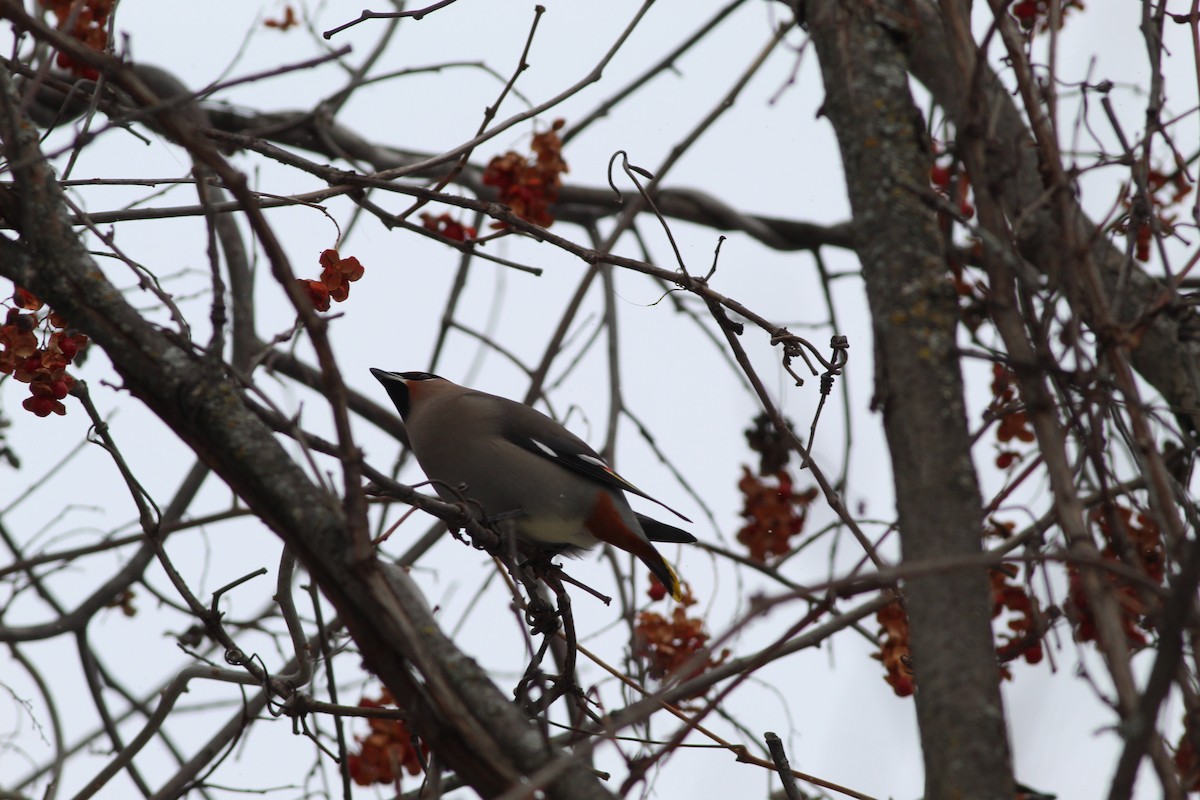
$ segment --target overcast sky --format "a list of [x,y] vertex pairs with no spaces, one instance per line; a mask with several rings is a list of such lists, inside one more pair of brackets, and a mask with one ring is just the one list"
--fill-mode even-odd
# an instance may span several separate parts
[[[712,510],[712,521],[626,421],[619,434],[616,466],[632,481],[697,521],[692,530],[703,540],[731,544],[738,527],[740,465],[755,463],[742,435],[758,408],[736,375],[648,278],[618,272],[622,372],[627,400],[672,463]],[[784,737],[794,767],[880,798],[919,798],[924,783],[912,700],[895,698],[862,637],[844,631],[828,647],[791,656],[759,672],[724,704],[754,737],[772,729]],[[704,190],[736,210],[819,223],[844,222],[849,214],[832,127],[818,115],[823,93],[815,54],[793,30],[728,112],[680,159],[663,184]],[[814,450],[827,475],[843,471],[842,392],[848,392],[854,441],[846,502],[879,537],[895,514],[879,417],[869,411],[873,374],[871,337],[861,283],[852,276],[833,283],[839,327],[831,330],[811,255],[768,251],[745,236],[732,235],[723,247],[713,287],[824,347],[833,332],[850,337],[850,368],[823,415]],[[366,369],[425,370],[458,260],[453,252],[363,218],[339,247],[367,267],[331,330],[344,376],[353,386],[387,402]],[[782,3],[746,2],[705,42],[566,149],[570,182],[601,188],[615,150],[653,172],[750,66],[783,17]],[[106,454],[92,445],[77,452],[51,483],[35,481],[76,448],[88,431],[83,413],[36,421],[19,411],[23,389],[9,381],[0,390],[21,472],[0,465],[0,510],[17,539],[52,549],[90,541],[103,531],[129,531],[136,514]],[[1067,800],[1096,797],[1108,785],[1117,738],[1093,687],[1075,677],[1084,656],[1067,637],[1053,641],[1054,664],[1017,665],[1005,691],[1018,779]],[[282,33],[261,26],[261,16],[281,17],[282,4],[237,1],[155,4],[125,0],[116,21],[133,59],[170,69],[193,88],[313,58],[327,46],[300,30]],[[375,142],[418,151],[444,151],[471,137],[503,80],[462,66],[385,81],[358,91],[337,120]],[[481,261],[474,266],[460,319],[535,364],[587,265],[547,245],[509,238],[490,246],[498,255],[545,269],[539,278]],[[414,572],[445,628],[508,688],[524,668],[523,643],[493,569],[480,553],[446,538]],[[1099,3],[1070,19],[1060,43],[1061,127],[1078,133],[1080,150],[1097,149],[1088,130],[1072,125],[1071,82],[1113,80],[1113,102],[1130,136],[1141,130],[1146,55],[1137,31],[1139,3]],[[420,21],[405,21],[373,73],[454,62],[483,62],[506,78],[516,63],[533,17],[533,3],[461,1]],[[533,105],[585,77],[630,19],[638,4],[617,0],[604,3],[548,2],[517,89]],[[195,586],[210,592],[262,565],[272,572],[228,595],[232,616],[257,612],[273,595],[279,540],[255,522],[237,520],[173,538],[170,553]],[[151,497],[167,503],[193,460],[161,425],[118,388],[108,360],[96,351],[81,371]],[[104,614],[90,632],[111,670],[143,695],[186,663],[165,631],[182,632],[183,618],[139,590],[137,617]],[[117,230],[122,251],[159,275],[206,341],[207,271],[204,227],[193,219],[123,224]],[[597,83],[538,120],[577,120],[694,30],[719,4],[659,0]],[[675,754],[655,782],[659,797],[758,797],[772,786],[767,772],[738,764],[728,752],[700,748]],[[287,768],[312,760],[312,746],[283,721],[256,727],[213,779],[227,786],[300,786],[305,779]],[[713,633],[727,629],[758,591],[778,592],[753,571],[736,571],[693,550],[670,548],[667,554],[694,588]],[[181,150],[114,129],[82,153],[71,177],[183,177],[190,165]],[[589,442],[602,443],[608,408],[604,346],[595,346],[550,396],[554,411]],[[44,712],[26,675],[4,654],[0,677],[16,696],[0,719],[20,749],[0,750],[0,786],[8,786],[49,752],[34,721]],[[221,91],[216,100],[268,111],[308,108],[343,86],[345,72],[330,64]],[[334,245],[351,218],[351,204],[334,199],[325,214],[308,208],[269,212],[299,276],[317,277],[317,254]],[[518,399],[528,387],[518,370],[457,334],[438,368],[446,377]],[[96,725],[72,642],[56,640],[24,648],[31,659],[61,663],[62,673],[47,675],[70,715],[69,740]],[[1192,111],[1175,134],[1187,154],[1197,141],[1195,68],[1184,26],[1170,26],[1166,116]],[[750,331],[745,344],[788,416],[807,432],[818,398],[816,380],[794,388],[765,337]],[[619,667],[628,641],[613,611],[582,595],[573,604],[581,637],[589,648]],[[832,549],[828,541],[788,563],[791,580],[818,582],[854,566],[860,553],[848,538]],[[282,194],[321,188],[314,179],[241,154],[233,158],[263,191]],[[86,595],[129,551],[85,561],[53,579],[65,605]],[[331,431],[320,398],[264,376],[261,384],[312,431]],[[259,334],[267,338],[290,329],[294,317],[264,269],[259,277]],[[688,270],[704,273],[712,263],[716,232],[672,222]],[[739,654],[761,647],[802,611],[790,607],[744,630],[728,644]],[[231,710],[174,720],[169,729],[184,749],[202,744]],[[387,469],[399,448],[386,434],[361,421],[354,428],[371,464]],[[1112,209],[1119,172],[1088,176],[1085,204],[1097,219]],[[334,37],[332,46],[351,45],[354,65],[368,54],[386,22],[373,21]],[[80,190],[77,196],[89,211],[117,208],[147,190]],[[568,343],[569,354],[579,354],[603,311],[593,291]],[[592,555],[568,564],[571,573],[603,591],[612,585],[612,572]],[[481,148],[476,162],[509,148],[526,151],[533,126],[523,123]],[[318,30],[350,20],[362,3],[314,5]],[[646,218],[640,228],[659,266],[674,266],[663,230]],[[3,618],[11,626],[45,620],[47,611],[22,595]],[[226,509],[230,493],[210,477],[194,513]],[[387,549],[397,555],[430,524],[418,514],[397,531]],[[989,396],[984,366],[970,373],[973,426]],[[976,453],[986,496],[1003,485],[984,444]],[[149,748],[137,763],[160,782],[171,770],[161,753]],[[196,686],[187,703],[236,698],[230,686]],[[67,792],[85,783],[105,760],[102,752],[68,776]],[[195,194],[185,187],[151,199],[148,206],[192,205]],[[604,682],[606,703],[620,704],[615,684],[584,662],[582,680]],[[853,255],[829,250],[826,265],[834,273],[858,269]],[[125,287],[136,283],[128,267],[101,258],[108,275]],[[597,766],[625,774],[612,750],[601,747]],[[724,737],[753,744],[741,730],[711,718]],[[359,690],[344,658],[341,675],[353,703]],[[1095,113],[1089,119],[1108,147],[1114,140]],[[810,522],[813,531],[833,518],[820,506]],[[132,791],[121,775],[102,797]],[[525,110],[515,96],[501,109],[500,118]],[[636,258],[638,245],[628,236],[615,249]],[[651,735],[665,739],[675,728],[657,719]],[[586,232],[564,226],[558,233],[587,244]],[[1157,795],[1145,768],[1139,798]],[[1038,484],[1018,501],[1035,504],[1046,488]],[[161,570],[152,567],[149,580],[169,595]],[[1029,514],[1014,507],[1005,518],[1026,525]],[[70,140],[57,132],[46,143],[50,151]],[[396,196],[379,199],[398,212],[405,204]],[[262,656],[274,667],[284,655],[265,649]]]

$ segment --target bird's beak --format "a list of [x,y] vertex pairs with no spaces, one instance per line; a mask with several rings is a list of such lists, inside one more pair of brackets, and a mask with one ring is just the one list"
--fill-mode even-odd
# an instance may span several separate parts
[[391,372],[371,367],[370,372],[383,386],[403,419],[407,418],[411,403],[410,394],[407,382],[399,373]]

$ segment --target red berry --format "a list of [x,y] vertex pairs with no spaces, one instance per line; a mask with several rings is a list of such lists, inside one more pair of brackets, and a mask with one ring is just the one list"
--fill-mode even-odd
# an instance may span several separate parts
[[62,405],[52,398],[37,396],[30,396],[24,400],[22,404],[25,409],[40,417],[45,417],[54,412],[60,413],[65,413],[65,409],[61,412],[57,410]]

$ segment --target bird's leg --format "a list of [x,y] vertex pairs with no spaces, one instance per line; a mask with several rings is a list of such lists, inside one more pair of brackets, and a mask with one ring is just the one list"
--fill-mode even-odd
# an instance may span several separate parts
[[[526,609],[526,621],[533,633],[544,637],[543,642],[515,693],[527,712],[534,715],[541,713],[560,697],[569,693],[582,702],[583,696],[575,678],[577,649],[575,629],[569,596],[563,584],[561,568],[551,561],[553,554],[539,548],[524,551],[530,557],[519,565],[519,576],[530,599]],[[548,677],[538,668],[547,651],[552,651],[560,671],[551,686],[543,688],[541,696],[534,702],[529,697],[529,687],[536,676]],[[542,589],[543,585],[555,592],[556,607],[549,603]],[[571,714],[573,720],[580,716],[578,710],[573,708]],[[561,638],[556,635],[561,626],[563,633]]]
[[531,627],[531,633],[539,635],[553,635],[560,627],[557,611],[549,602],[539,587],[549,563],[549,556],[542,550],[524,546],[511,531],[506,531],[511,550],[511,563],[516,565],[515,569],[510,566],[510,571],[525,587],[528,601],[525,611],[526,623]]
[[[475,548],[493,555],[503,539],[496,531],[498,530],[485,515],[483,508],[479,503],[467,496],[468,485],[464,483],[453,486],[443,481],[431,480],[427,483],[433,486],[441,498],[453,497],[462,510],[463,516],[468,519],[465,529],[471,539],[470,544]],[[462,534],[463,527],[448,525],[451,535],[461,542],[466,543],[466,539]],[[481,530],[478,524],[472,524],[476,520],[483,520],[483,524],[492,530]],[[496,539],[490,538],[494,534]]]
[[[502,519],[491,518],[488,523],[496,522],[495,526],[501,535],[501,550],[492,554],[507,570],[515,582],[524,587],[525,599],[514,586],[514,603],[520,606],[526,623],[530,628],[532,634],[543,634],[543,640],[514,689],[514,698],[518,706],[525,710],[530,717],[536,717],[539,704],[531,699],[532,690],[542,696],[545,692],[546,677],[540,668],[552,638],[545,633],[553,634],[558,629],[558,621],[553,609],[543,594],[537,575],[527,565],[523,549],[510,520],[516,515],[507,513]],[[533,645],[530,639],[528,648],[533,652]]]
[[570,597],[563,584],[562,578],[564,574],[559,566],[549,562],[549,568],[542,576],[545,583],[555,592],[558,608],[558,614],[561,619],[566,646],[562,660],[560,676],[551,691],[558,696],[569,693],[576,699],[576,708],[571,711],[572,722],[578,722],[579,709],[587,705],[583,692],[576,680],[576,662],[578,649]]
[[523,509],[516,509],[486,517],[486,521],[489,525],[493,525],[497,523],[502,523],[508,520],[520,517],[527,514]]
[[529,598],[525,611],[525,621],[529,625],[531,634],[545,636],[552,636],[560,629],[559,615],[555,607],[548,602],[535,579],[530,579],[525,585]]

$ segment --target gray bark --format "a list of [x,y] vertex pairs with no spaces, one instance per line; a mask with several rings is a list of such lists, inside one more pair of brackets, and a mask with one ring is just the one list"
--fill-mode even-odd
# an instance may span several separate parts
[[[876,404],[881,408],[891,455],[904,560],[915,562],[938,557],[981,553],[982,504],[972,461],[955,340],[958,311],[947,273],[943,242],[930,209],[917,193],[928,184],[930,154],[922,119],[909,92],[905,59],[878,3],[825,0],[807,4],[810,32],[820,59],[827,94],[824,111],[837,132],[855,224],[856,241],[874,326],[877,371]],[[970,798],[1011,799],[1014,789],[990,618],[990,590],[985,570],[966,568],[909,580],[904,585],[917,687],[917,710],[926,767],[926,799]]]

